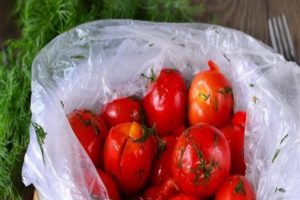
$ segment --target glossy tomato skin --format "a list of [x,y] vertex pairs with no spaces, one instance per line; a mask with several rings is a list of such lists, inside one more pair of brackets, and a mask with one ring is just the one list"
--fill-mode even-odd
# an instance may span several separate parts
[[106,123],[110,126],[115,126],[122,123],[135,121],[136,122],[141,123],[141,105],[139,100],[133,97],[125,97],[127,98],[122,98],[114,100],[113,101],[106,104],[103,109],[102,112],[103,117]]
[[231,174],[235,175],[236,174],[245,175],[245,171],[246,167],[244,159],[244,128],[240,126],[231,124],[221,129],[222,132],[226,138],[228,142],[230,148],[231,156]]
[[243,128],[245,127],[246,119],[246,112],[242,111],[239,111],[235,113],[232,119],[232,124],[243,127]]
[[103,157],[102,152],[104,140],[107,135],[107,128],[102,118],[96,115],[91,111],[84,109],[77,109],[68,115],[68,119],[71,126],[73,130],[79,141],[83,147],[94,164],[98,167],[102,166],[102,161]]
[[147,188],[143,195],[140,199],[145,200],[163,200],[161,196],[160,195],[160,191],[159,193],[160,187],[158,186],[153,186],[155,187],[151,187]]
[[180,126],[180,127],[174,130],[171,135],[172,136],[177,138],[180,137],[185,130],[186,129],[185,126]]
[[203,122],[208,123],[217,127],[221,127],[229,123],[232,115],[234,102],[232,92],[232,88],[230,83],[224,75],[220,71],[216,65],[211,61],[208,62],[210,69],[206,71],[202,71],[197,74],[193,79],[189,90],[188,99],[188,113],[189,123],[192,125]]
[[160,193],[163,198],[164,199],[168,199],[173,196],[179,193],[180,191],[178,186],[175,181],[171,178],[170,178],[166,180],[160,185],[160,191],[159,191]]
[[172,160],[171,158],[173,153],[174,147],[176,140],[176,138],[172,136],[167,136],[162,139],[162,140],[164,143],[164,151],[160,153],[154,161],[154,163],[152,171],[151,181],[152,185],[157,186],[162,184],[162,183],[170,178],[171,178],[171,170]]
[[186,121],[185,117],[186,111],[186,105],[187,91],[185,83],[183,78],[180,72],[174,69],[165,68],[167,69],[162,69],[158,77],[151,85],[147,93],[144,97],[142,101],[143,106],[148,127],[152,127],[155,126],[157,133],[162,137],[168,135],[173,131],[179,127],[184,126]]
[[186,194],[180,194],[175,196],[174,196],[169,199],[170,200],[198,200],[200,199],[193,196]]
[[219,189],[216,195],[215,200],[255,200],[255,194],[250,183],[244,176],[236,175],[234,176],[230,176],[222,185]]
[[168,199],[173,196],[179,193],[179,189],[177,185],[174,181],[173,179],[169,179],[165,181],[161,184],[161,185],[148,188],[141,199],[146,200],[164,200]]
[[103,171],[99,170],[97,170],[98,173],[101,178],[102,181],[106,188],[108,195],[111,200],[120,200],[120,196],[118,191],[117,186],[115,182],[110,175]]
[[[111,176],[107,173],[97,168],[97,172],[99,177],[95,177],[91,172],[89,168],[83,168],[82,174],[76,174],[76,180],[81,180],[82,176],[85,180],[86,186],[89,193],[93,200],[94,199],[101,199],[106,196],[104,193],[105,189],[110,199],[115,200],[120,200],[120,198],[116,183],[115,182]],[[103,184],[100,183],[100,181],[98,185],[97,179],[100,178]]]
[[228,143],[222,133],[216,128],[208,124],[198,124],[187,129],[179,138],[175,146],[172,161],[172,175],[174,179],[183,193],[189,194],[199,198],[206,198],[210,197],[215,193],[222,182],[226,179],[229,174],[230,168],[230,151]]
[[144,132],[140,124],[133,122],[129,122],[127,123],[123,123],[111,128],[111,129],[106,139],[104,149],[104,165],[107,172],[114,176],[121,191],[126,194],[132,194],[140,190],[145,184],[149,177],[150,173],[151,166],[154,155],[153,154],[153,141],[143,135]]

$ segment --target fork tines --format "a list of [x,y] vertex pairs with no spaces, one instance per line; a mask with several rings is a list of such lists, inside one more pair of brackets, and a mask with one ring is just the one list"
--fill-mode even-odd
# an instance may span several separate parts
[[271,38],[272,45],[275,51],[283,55],[286,59],[290,61],[294,61],[296,60],[295,51],[294,45],[293,45],[290,32],[288,26],[287,21],[285,15],[281,15],[283,16],[274,17],[269,19],[268,22],[269,30]]

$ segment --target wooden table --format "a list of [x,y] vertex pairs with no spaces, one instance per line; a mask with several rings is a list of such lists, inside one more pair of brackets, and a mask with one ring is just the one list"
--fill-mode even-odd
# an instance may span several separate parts
[[16,27],[15,21],[15,17],[12,17],[11,13],[13,9],[15,2],[15,0],[0,0],[0,48],[1,46],[5,40],[18,37],[19,33],[19,32]]
[[[196,21],[210,23],[214,22],[220,25],[229,27],[240,30],[249,34],[267,44],[271,45],[267,21],[269,17],[278,16],[282,14],[286,15],[298,57],[300,60],[300,0],[191,0],[192,2],[205,3],[205,12],[196,16]],[[16,0],[0,0],[0,47],[2,42],[8,38],[16,38],[19,34],[11,18],[8,14]]]
[[202,22],[210,22],[214,21],[220,25],[229,27],[240,30],[251,35],[261,41],[271,46],[271,42],[269,33],[268,28],[268,18],[285,14],[287,18],[288,23],[294,44],[296,49],[297,57],[299,60],[300,56],[300,0],[207,0],[205,1],[199,1],[201,2],[205,2],[205,12],[197,17],[197,21]]

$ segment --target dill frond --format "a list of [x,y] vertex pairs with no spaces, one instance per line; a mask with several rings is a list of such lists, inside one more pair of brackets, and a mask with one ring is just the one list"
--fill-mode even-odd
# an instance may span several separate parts
[[127,18],[158,21],[192,21],[193,14],[202,10],[203,5],[191,5],[188,0],[147,0],[143,1],[137,0],[25,0],[17,0],[15,9],[13,13],[18,19],[17,23],[21,31],[21,35],[18,39],[7,41],[0,53],[0,199],[11,200],[17,200],[21,199],[20,194],[24,188],[21,177],[21,169],[25,152],[29,142],[30,107],[31,83],[31,67],[32,61],[40,49],[56,36],[83,22],[104,18]]

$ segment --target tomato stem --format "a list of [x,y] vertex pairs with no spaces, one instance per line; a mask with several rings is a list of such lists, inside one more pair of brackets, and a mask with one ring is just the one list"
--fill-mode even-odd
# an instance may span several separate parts
[[219,66],[211,60],[210,61],[209,59],[208,64],[210,68],[210,70],[215,71],[220,71]]
[[134,142],[138,142],[142,143],[146,141],[149,137],[153,135],[155,131],[154,128],[150,128],[146,127],[143,123],[141,126],[142,126],[143,133],[141,138],[134,140],[132,141]]
[[156,79],[156,74],[154,72],[153,68],[151,68],[151,72],[150,76],[148,76],[143,73],[141,75],[142,77],[147,79],[151,81],[149,82],[154,82]]

